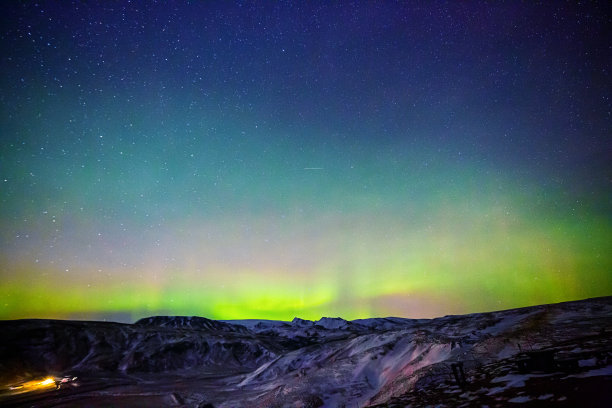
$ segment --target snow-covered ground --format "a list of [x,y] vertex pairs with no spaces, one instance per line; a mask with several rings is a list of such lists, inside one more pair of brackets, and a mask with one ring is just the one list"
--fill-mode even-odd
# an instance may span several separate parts
[[[127,396],[138,396],[150,406],[268,407],[463,406],[512,406],[533,403],[564,406],[598,406],[598,401],[612,401],[612,297],[487,313],[416,320],[393,317],[347,321],[336,317],[310,321],[297,318],[290,322],[261,320],[217,321],[196,317],[152,317],[130,325],[111,323],[40,320],[0,321],[3,340],[0,350],[0,377],[6,386],[0,392],[0,403],[6,405],[30,402],[27,395],[13,396],[7,386],[38,377],[78,376],[82,387],[47,391],[35,397],[39,406],[61,405],[62,401],[84,401],[91,406],[93,399],[129,406]],[[588,393],[588,400],[579,400],[583,393]]]

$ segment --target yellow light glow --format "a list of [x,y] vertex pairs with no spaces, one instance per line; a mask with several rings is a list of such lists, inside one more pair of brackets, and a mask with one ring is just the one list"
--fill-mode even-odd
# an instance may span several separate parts
[[48,385],[55,384],[55,380],[52,378],[50,377],[45,379],[39,383],[40,386],[44,386]]
[[54,388],[56,385],[55,379],[52,377],[48,377],[41,380],[34,380],[25,382],[21,384],[18,384],[7,387],[14,393],[23,393]]

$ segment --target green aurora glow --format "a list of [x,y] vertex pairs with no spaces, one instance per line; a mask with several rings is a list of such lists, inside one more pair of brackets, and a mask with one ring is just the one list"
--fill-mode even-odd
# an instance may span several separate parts
[[[96,37],[57,5],[41,3],[56,22],[46,26],[32,5],[14,5],[2,24],[8,28],[3,39],[2,98],[0,318],[106,318],[127,321],[153,314],[198,315],[218,319],[257,318],[283,319],[337,316],[349,319],[383,316],[425,317],[501,309],[612,294],[612,226],[610,196],[609,102],[586,106],[569,97],[581,90],[580,100],[603,101],[611,86],[592,73],[603,63],[593,57],[591,70],[584,73],[554,38],[544,32],[550,21],[541,24],[534,42],[523,44],[534,18],[552,15],[549,10],[520,4],[512,21],[524,28],[505,49],[493,49],[453,5],[450,11],[456,21],[448,27],[420,20],[419,12],[388,5],[376,11],[386,17],[405,13],[417,42],[403,37],[404,23],[370,21],[370,6],[323,7],[322,17],[329,33],[321,37],[289,7],[244,12],[232,7],[185,5],[167,16],[168,38],[156,30],[155,9],[140,13],[147,31],[122,40],[135,25],[135,9],[120,23],[100,4],[92,8],[93,17],[112,25]],[[239,31],[239,20],[260,21],[271,15],[270,28],[298,23],[304,32],[282,34],[278,45],[257,28]],[[499,10],[484,29],[498,42],[506,41],[504,10]],[[459,42],[452,51],[434,37],[422,39],[430,26]],[[377,34],[358,45],[341,34],[349,28],[355,36],[368,31],[371,22]],[[550,82],[550,71],[567,62],[572,78]],[[215,43],[217,36],[229,40],[245,37],[254,48]],[[550,56],[535,60],[536,68],[521,64],[546,46]],[[185,48],[176,52],[170,46],[177,37],[188,38]],[[557,4],[564,16],[587,11]],[[491,68],[496,64],[512,74],[512,80]],[[343,11],[356,14],[354,23],[341,19]],[[571,43],[598,36],[585,31]],[[200,19],[198,25],[184,23],[192,14]],[[602,44],[587,42],[594,56]],[[225,26],[212,28],[220,12]],[[36,31],[33,45],[24,29]],[[467,6],[474,15],[484,11],[477,6]],[[70,42],[73,33],[89,38]]]

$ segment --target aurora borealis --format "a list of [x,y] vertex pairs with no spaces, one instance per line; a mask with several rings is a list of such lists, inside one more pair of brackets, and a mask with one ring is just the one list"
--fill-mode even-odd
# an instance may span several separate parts
[[348,319],[384,316],[425,317],[493,310],[612,294],[611,107],[609,9],[598,4],[494,2],[160,2],[39,2],[8,2],[1,18],[0,122],[0,318],[80,318],[128,321],[154,314],[196,315],[219,319],[250,318],[292,319],[338,316]]

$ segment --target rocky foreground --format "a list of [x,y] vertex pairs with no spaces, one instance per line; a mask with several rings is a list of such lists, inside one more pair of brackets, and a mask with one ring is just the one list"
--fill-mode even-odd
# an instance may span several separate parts
[[298,319],[288,322],[256,320],[216,321],[198,317],[151,317],[132,324],[47,320],[0,321],[0,406],[68,407],[73,406],[104,407],[336,407],[511,406],[608,407],[612,398],[612,297],[594,299],[495,312],[427,319],[380,318],[348,321],[338,318],[324,318],[316,322]]

